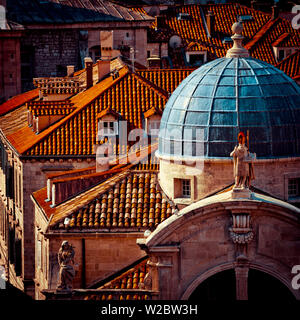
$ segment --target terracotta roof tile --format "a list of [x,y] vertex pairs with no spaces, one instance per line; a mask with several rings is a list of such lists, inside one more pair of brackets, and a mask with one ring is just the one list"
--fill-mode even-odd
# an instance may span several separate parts
[[[101,289],[119,289],[124,290],[133,289],[138,290],[144,287],[144,280],[149,270],[148,263],[147,265],[148,259],[147,257],[132,268],[122,274],[114,279],[108,282],[102,286],[98,288],[99,293],[95,294],[90,294],[86,296],[84,300],[111,300],[112,296],[106,293],[101,293]],[[148,300],[151,298],[147,295],[145,295],[141,290],[141,293],[131,294],[121,294],[119,300]]]
[[18,95],[12,98],[0,105],[0,116],[1,116],[16,109],[17,108],[23,105],[27,102],[36,98],[39,96],[39,91],[38,89],[34,89],[34,90],[29,91]]
[[33,101],[26,103],[27,108],[31,111],[32,115],[37,116],[59,115],[67,115],[71,113],[74,110],[73,103],[70,102],[70,100],[56,101],[42,101],[38,100],[40,101]]
[[120,77],[113,80],[112,77],[107,78],[98,84],[85,91],[78,94],[70,99],[70,102],[74,104],[74,111],[55,124],[51,126],[38,135],[30,133],[30,138],[24,143],[22,133],[29,131],[26,127],[7,137],[11,143],[12,143],[19,153],[30,155],[90,155],[94,154],[93,146],[96,142],[97,132],[97,115],[109,106],[116,112],[120,113],[123,119],[128,121],[129,126],[136,128],[142,128],[143,113],[154,105],[162,111],[167,100],[167,93],[162,89],[141,76],[132,73],[125,67],[119,71]]
[[[166,197],[159,188],[157,181],[157,173],[151,173],[129,172],[124,178],[122,175],[121,179],[103,193],[99,193],[99,195],[68,216],[70,219],[70,229],[112,229],[116,228],[135,229],[143,229],[148,228],[153,229],[160,223],[173,214],[175,207]],[[62,222],[66,215],[55,215],[51,222],[51,228],[58,229],[64,228]]]
[[299,73],[300,59],[300,50],[297,50],[295,53],[289,56],[285,59],[280,62],[280,63],[275,66],[286,73],[286,74],[295,79],[298,79],[300,75]]
[[[168,35],[165,41],[168,41],[170,35],[175,34],[179,35],[187,45],[194,43],[198,43],[202,47],[207,49],[209,59],[212,59],[225,56],[227,51],[232,45],[232,43],[223,43],[224,37],[230,37],[232,34],[231,28],[233,23],[236,22],[238,16],[253,16],[250,20],[243,22],[244,28],[243,32],[245,47],[249,49],[251,56],[275,65],[277,63],[273,52],[272,43],[280,40],[280,46],[287,47],[299,47],[300,40],[298,31],[292,28],[291,23],[285,19],[279,18],[272,20],[271,15],[242,5],[233,4],[197,5],[187,5],[174,8],[168,10],[163,14],[165,18],[164,27],[155,33]],[[207,33],[204,18],[209,11],[213,12],[215,16],[215,32],[210,38]],[[185,66],[180,47],[173,55],[170,53],[173,58],[177,58],[178,61],[172,61],[175,66]],[[177,17],[180,12],[187,13],[191,16],[188,20],[179,20]],[[155,22],[152,26],[152,32],[154,38],[156,25]],[[283,36],[283,34],[289,34],[289,36]],[[297,73],[300,74],[299,66]]]
[[187,69],[174,69],[144,70],[137,70],[137,73],[143,77],[147,79],[170,94],[172,93],[181,82],[183,80],[195,69],[189,68],[185,68]]
[[291,36],[290,35],[289,33],[283,33],[279,38],[272,43],[273,48],[274,47],[279,47],[277,46],[281,47],[282,46],[285,41],[286,43],[287,38]]

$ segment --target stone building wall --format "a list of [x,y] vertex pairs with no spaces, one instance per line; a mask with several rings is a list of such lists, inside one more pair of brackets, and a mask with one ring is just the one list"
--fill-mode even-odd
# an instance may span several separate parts
[[21,93],[21,79],[20,56],[20,34],[18,37],[12,33],[12,34],[7,33],[5,37],[5,32],[0,35],[0,103],[1,103],[18,94]]
[[24,268],[27,270],[29,278],[34,276],[34,264],[31,262],[34,261],[34,247],[35,243],[34,234],[34,208],[33,203],[30,197],[31,193],[46,186],[46,174],[51,172],[84,168],[86,167],[95,165],[95,162],[90,160],[87,162],[80,159],[75,160],[69,159],[62,161],[52,159],[47,161],[27,160],[23,165],[23,195],[24,217],[26,217],[26,223],[23,224],[24,231],[24,235],[26,239],[26,244],[23,251],[24,257]]
[[[167,195],[173,199],[175,198],[175,202],[185,204],[189,204],[220,190],[233,183],[234,183],[233,168],[233,163],[232,159],[224,160],[215,159],[211,160],[205,160],[197,170],[191,166],[176,163],[161,159],[160,162],[160,170],[159,177],[162,188]],[[254,170],[256,179],[251,182],[253,186],[283,200],[288,200],[287,193],[288,178],[296,177],[300,178],[300,158],[284,158],[282,159],[265,159],[257,160],[254,164]],[[173,179],[187,179],[196,176],[190,186],[195,189],[191,191],[195,198],[187,199],[176,199],[176,184]]]
[[[38,237],[42,242],[43,247],[41,251],[43,255],[42,260],[46,259],[48,266],[42,269],[36,267],[36,299],[44,299],[41,291],[45,289],[55,289],[57,284],[59,268],[57,258],[57,254],[61,245],[62,241],[66,240],[74,247],[75,255],[75,261],[74,268],[76,273],[73,282],[73,288],[76,289],[86,287],[86,288],[98,281],[104,279],[118,271],[126,267],[146,255],[136,244],[136,240],[144,235],[142,232],[136,232],[126,233],[124,232],[108,233],[101,232],[89,234],[83,232],[79,234],[58,233],[49,235],[40,233]],[[36,207],[36,224],[41,223],[45,226],[41,218],[42,213]],[[83,245],[85,249],[85,259],[83,257]],[[85,261],[85,267],[83,267],[84,259]],[[43,231],[43,227],[38,227]]]
[[[79,50],[79,30],[29,30],[21,40],[21,63],[24,69],[24,63],[28,63],[30,52],[31,52],[35,59],[31,60],[32,76],[35,77],[64,76],[66,75],[66,65],[74,65],[76,70],[77,69],[81,68]],[[32,82],[30,79],[24,84],[24,75],[22,75],[23,83],[22,83],[24,91],[33,87]]]
[[[30,197],[31,193],[46,186],[46,174],[60,171],[84,168],[90,166],[95,166],[95,162],[92,158],[86,159],[44,159],[38,160],[34,159],[28,160],[21,160],[13,151],[6,149],[7,158],[6,163],[13,167],[14,193],[13,198],[7,196],[5,177],[6,173],[0,170],[0,183],[1,203],[5,211],[0,214],[10,214],[11,225],[15,227],[16,230],[22,239],[22,271],[20,277],[16,277],[13,266],[11,266],[11,273],[16,279],[15,285],[22,290],[25,286],[25,292],[33,297],[33,281],[35,273],[35,252],[34,223],[34,208],[33,203]],[[4,260],[7,259],[7,246],[3,240],[2,248]]]

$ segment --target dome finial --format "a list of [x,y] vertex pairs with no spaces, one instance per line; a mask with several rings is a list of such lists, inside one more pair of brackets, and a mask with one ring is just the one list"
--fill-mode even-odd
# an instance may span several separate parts
[[243,47],[242,42],[242,41],[244,38],[242,35],[243,27],[242,23],[239,21],[240,22],[235,22],[232,26],[232,32],[235,34],[231,37],[233,41],[234,42],[233,47],[228,50],[226,56],[228,58],[248,57],[249,57],[249,53],[248,50]]

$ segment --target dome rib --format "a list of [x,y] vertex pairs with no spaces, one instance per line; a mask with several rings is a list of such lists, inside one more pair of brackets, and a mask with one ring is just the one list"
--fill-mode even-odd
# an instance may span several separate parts
[[[249,68],[251,71],[256,80],[257,84],[259,84],[259,80],[250,64],[245,60],[245,62],[249,67]],[[270,145],[271,154],[273,154],[272,136],[273,135],[269,135]],[[271,114],[267,113],[268,120],[268,124],[267,122],[269,128],[271,128],[271,124],[270,115]],[[261,94],[262,99],[265,101],[265,99],[261,86],[258,86]],[[251,150],[250,147],[250,142],[249,145],[249,150]]]
[[[214,98],[218,87],[218,85],[227,66],[232,62],[233,58],[228,58],[227,61],[228,59],[227,65],[226,63],[224,67],[218,78],[215,86],[213,92],[213,96]],[[211,106],[208,119],[208,123],[209,125],[207,135],[208,139],[207,139],[209,142],[210,138],[211,121],[212,115],[213,105],[214,99],[212,99],[211,104]],[[208,142],[207,147],[207,152],[209,155],[209,149],[210,145]]]

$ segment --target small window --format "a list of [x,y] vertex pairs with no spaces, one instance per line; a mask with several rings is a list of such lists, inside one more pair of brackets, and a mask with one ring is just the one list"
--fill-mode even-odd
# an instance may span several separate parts
[[189,57],[189,59],[190,65],[195,66],[199,66],[203,64],[204,62],[205,57],[204,54],[191,54]]
[[102,121],[104,122],[100,122],[100,131],[103,136],[115,135],[118,134],[118,122],[114,121]]
[[289,179],[288,184],[288,194],[289,198],[291,198],[300,197],[300,178],[292,178],[294,179]]
[[182,179],[182,196],[185,198],[190,198],[191,196],[191,184],[190,180],[186,179]]
[[98,44],[98,46],[93,46],[93,47],[89,49],[89,55],[92,59],[95,64],[97,61],[97,60],[101,59],[101,48]]
[[152,136],[158,136],[160,127],[160,121],[149,121],[148,128],[148,133]]

